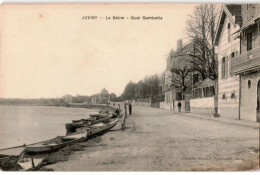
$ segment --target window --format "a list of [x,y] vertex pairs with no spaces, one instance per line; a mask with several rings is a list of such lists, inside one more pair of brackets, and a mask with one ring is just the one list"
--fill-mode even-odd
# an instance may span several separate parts
[[247,51],[252,50],[253,34],[253,32],[251,32],[247,34]]
[[228,23],[228,28],[227,26],[228,30],[228,42],[232,41],[231,40],[231,36],[230,27],[230,23]]
[[176,100],[182,100],[182,93],[181,92],[177,92],[176,95]]
[[215,91],[214,86],[209,86],[211,87],[205,87],[203,88],[203,92],[205,99],[207,97],[211,97],[215,95]]
[[235,52],[232,52],[231,54],[231,58],[235,57]]
[[202,89],[200,88],[198,88],[194,90],[194,98],[196,99],[197,98],[201,98],[202,96]]
[[248,80],[248,89],[252,88],[251,87],[251,80]]
[[210,86],[210,97],[214,96],[215,94],[215,90],[214,86]]
[[222,96],[222,99],[226,99],[226,95],[225,92]]
[[222,60],[222,79],[225,79],[225,70],[226,72],[225,63],[226,65],[225,57],[223,57]]
[[236,99],[236,96],[234,91],[231,95],[231,99]]

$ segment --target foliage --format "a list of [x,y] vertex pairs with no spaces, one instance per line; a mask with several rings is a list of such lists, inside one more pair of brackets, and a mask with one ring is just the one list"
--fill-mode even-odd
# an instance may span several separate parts
[[135,90],[136,86],[131,80],[126,86],[123,93],[123,98],[126,99],[130,100],[134,99],[135,95]]
[[160,94],[161,91],[160,86],[161,82],[160,78],[158,74],[153,74],[155,75],[147,76],[142,80],[141,80],[137,83],[136,84],[131,81],[127,84],[122,95],[123,100],[131,100],[139,98],[153,98],[151,99],[157,98]]

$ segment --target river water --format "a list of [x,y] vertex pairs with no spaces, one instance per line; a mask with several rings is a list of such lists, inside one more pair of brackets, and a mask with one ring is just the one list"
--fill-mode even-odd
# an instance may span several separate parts
[[23,145],[24,143],[28,144],[37,142],[53,138],[57,136],[61,136],[66,134],[65,123],[68,123],[75,119],[88,118],[90,113],[97,111],[92,109],[78,108],[53,107],[45,106],[0,106],[0,149],[14,146]]

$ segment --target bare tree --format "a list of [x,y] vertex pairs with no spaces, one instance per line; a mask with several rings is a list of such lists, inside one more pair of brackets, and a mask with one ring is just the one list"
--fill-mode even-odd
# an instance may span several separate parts
[[177,89],[177,90],[181,90],[182,94],[182,99],[184,99],[184,97],[183,97],[187,90],[191,85],[191,70],[189,66],[184,65],[184,66],[172,68],[171,71],[173,73],[171,81],[172,81],[171,87],[173,87]]
[[215,28],[218,15],[216,8],[214,4],[202,4],[197,6],[193,14],[189,16],[189,20],[186,21],[187,27],[187,33],[190,38],[192,42],[193,47],[190,47],[190,53],[191,59],[188,61],[193,64],[193,70],[199,72],[203,80],[204,79],[209,78],[215,81],[218,77],[218,68],[217,61],[215,57],[214,40],[216,32]]

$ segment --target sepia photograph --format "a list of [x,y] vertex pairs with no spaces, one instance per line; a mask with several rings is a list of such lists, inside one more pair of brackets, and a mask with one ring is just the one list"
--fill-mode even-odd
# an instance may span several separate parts
[[30,171],[81,172],[116,172],[215,171],[259,171],[260,161],[259,153],[260,137],[260,3],[171,3],[113,3],[2,3],[0,7],[0,171],[26,172]]

